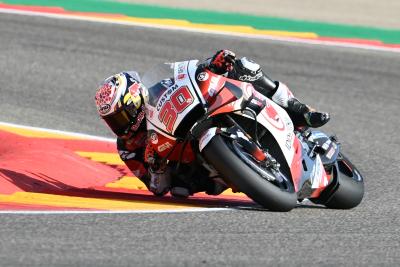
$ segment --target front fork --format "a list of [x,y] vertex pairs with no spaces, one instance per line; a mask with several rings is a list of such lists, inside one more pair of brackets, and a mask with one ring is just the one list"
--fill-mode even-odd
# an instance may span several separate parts
[[252,157],[256,163],[265,168],[273,170],[279,172],[280,165],[267,151],[263,149],[257,144],[245,133],[241,129],[235,128],[237,127],[223,128],[214,127],[209,129],[200,136],[199,143],[199,151],[201,152],[204,148],[212,139],[215,135],[220,135],[235,142],[241,146],[242,150]]

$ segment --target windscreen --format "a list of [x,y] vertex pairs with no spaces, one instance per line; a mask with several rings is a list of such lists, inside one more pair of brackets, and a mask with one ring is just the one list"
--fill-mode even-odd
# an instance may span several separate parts
[[148,91],[148,97],[147,104],[151,105],[151,106],[155,107],[159,99],[168,88],[174,84],[174,63],[165,63],[163,64],[159,64],[155,66],[149,70],[143,75],[142,82]]

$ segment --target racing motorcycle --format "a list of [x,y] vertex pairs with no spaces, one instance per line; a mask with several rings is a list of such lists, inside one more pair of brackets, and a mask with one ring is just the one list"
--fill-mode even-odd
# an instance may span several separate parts
[[289,211],[304,199],[336,209],[351,209],[361,202],[364,192],[363,176],[341,151],[340,144],[335,136],[330,136],[320,131],[311,129],[295,130],[292,122],[285,110],[268,98],[257,92],[251,84],[231,79],[197,68],[197,60],[186,61],[157,65],[144,75],[142,81],[146,88],[144,93],[149,141],[154,149],[165,161],[189,164],[195,161],[201,161],[204,166],[216,172],[235,191],[242,192],[265,208],[275,211]]

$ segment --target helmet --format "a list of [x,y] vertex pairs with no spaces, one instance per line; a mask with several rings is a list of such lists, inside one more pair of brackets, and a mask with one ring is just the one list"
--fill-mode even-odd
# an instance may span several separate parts
[[136,133],[140,127],[145,116],[144,103],[142,92],[143,86],[140,81],[139,75],[135,72],[121,72],[106,79],[101,84],[97,90],[95,98],[98,113],[106,123],[117,136],[131,136]]

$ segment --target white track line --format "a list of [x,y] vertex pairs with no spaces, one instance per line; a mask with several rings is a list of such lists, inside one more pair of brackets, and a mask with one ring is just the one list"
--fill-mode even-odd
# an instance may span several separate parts
[[274,41],[280,41],[292,43],[297,43],[314,45],[331,46],[335,47],[352,48],[386,52],[391,52],[400,53],[400,48],[383,47],[365,44],[348,43],[336,41],[313,40],[296,38],[265,35],[250,34],[229,32],[196,28],[190,28],[157,24],[150,24],[126,21],[115,21],[105,18],[79,17],[71,15],[61,14],[54,14],[31,11],[15,10],[0,8],[0,13],[18,14],[20,15],[37,16],[60,19],[64,19],[86,21],[116,24],[134,26],[153,28],[172,30],[178,30],[192,32],[197,32],[229,36],[234,36],[244,38],[269,40]]
[[67,136],[84,138],[84,139],[101,141],[108,142],[116,142],[116,139],[91,135],[80,133],[64,131],[51,129],[45,128],[35,127],[22,125],[11,123],[4,122],[0,122],[0,126],[6,126],[29,130],[38,131],[42,131],[50,133],[58,134]]

